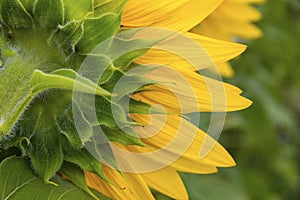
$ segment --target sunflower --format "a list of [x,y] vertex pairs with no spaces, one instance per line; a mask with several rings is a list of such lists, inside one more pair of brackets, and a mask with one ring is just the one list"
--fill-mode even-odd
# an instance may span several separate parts
[[[0,194],[2,199],[15,198],[30,199],[44,197],[49,199],[68,198],[97,199],[109,198],[118,199],[154,199],[150,188],[176,199],[188,199],[187,193],[177,171],[202,174],[215,173],[218,167],[229,167],[235,165],[234,161],[226,150],[211,137],[192,123],[186,115],[195,112],[223,112],[244,109],[250,105],[251,101],[241,96],[241,90],[234,86],[200,75],[199,70],[230,60],[244,51],[246,46],[209,38],[188,32],[219,6],[222,1],[199,2],[189,0],[160,2],[155,0],[151,1],[99,0],[89,1],[83,0],[75,2],[71,0],[2,0],[0,4],[1,26],[1,58],[3,62],[0,73],[0,159]],[[139,29],[147,26],[173,29],[182,33],[171,32],[161,29]],[[31,186],[39,184],[40,190]]]
[[[262,37],[262,31],[256,26],[252,23],[259,21],[262,17],[260,12],[253,7],[252,8],[252,4],[260,4],[264,2],[264,0],[248,0],[244,1],[232,0],[224,0],[213,12],[200,23],[196,26],[189,30],[194,33],[214,38],[228,41],[232,41],[236,38],[247,39],[245,40],[256,39]],[[229,63],[219,63],[218,65],[221,74],[225,77],[231,77],[234,75],[234,71]]]

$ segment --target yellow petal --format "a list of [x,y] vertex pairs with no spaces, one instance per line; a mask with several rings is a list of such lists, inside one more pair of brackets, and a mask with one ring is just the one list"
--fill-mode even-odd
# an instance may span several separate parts
[[223,0],[212,0],[208,1],[190,0],[163,0],[165,1],[157,0],[129,0],[125,8],[122,21],[122,25],[126,27],[150,27],[148,26],[166,28],[181,31],[187,31],[189,30],[198,24],[212,12]]
[[138,174],[124,173],[128,182],[132,188],[134,188],[135,193],[138,200],[143,199],[151,200],[152,199],[154,200],[154,198],[144,179],[143,179],[141,175]]
[[176,171],[170,167],[166,167],[166,168],[153,172],[141,174],[141,175],[145,181],[148,186],[162,193],[175,199],[187,200],[188,199],[188,195],[184,185],[180,177]]
[[116,170],[112,168],[103,165],[103,170],[105,175],[111,183],[106,182],[98,176],[93,173],[85,172],[86,179],[88,186],[93,188],[104,194],[110,198],[123,200],[134,199],[138,200],[143,198],[150,199],[154,199],[151,193],[144,180],[139,175],[127,173],[124,173],[125,177],[124,177]]
[[204,48],[215,63],[219,63],[228,61],[236,57],[245,51],[247,46],[237,43],[224,41],[210,38],[187,32],[186,35],[191,38],[198,42],[198,44],[202,46]]
[[[137,133],[147,145],[161,149],[171,143],[177,148],[172,148],[166,149],[175,154],[183,155],[180,157],[184,157],[197,162],[208,165],[226,167],[231,166],[235,164],[233,160],[226,150],[218,143],[208,135],[192,124],[186,120],[180,117],[170,115],[166,116],[162,115],[143,115],[139,114],[130,116],[139,123],[148,124],[143,127],[136,127],[135,130]],[[199,157],[200,148],[210,148],[209,144],[214,144],[211,149],[210,153],[203,158]],[[186,146],[189,142],[191,142],[190,145]],[[181,149],[185,149],[184,153]]]
[[177,72],[169,68],[159,68],[146,75],[146,78],[160,82],[162,83],[146,87],[150,89],[133,95],[133,98],[147,103],[151,105],[160,105],[165,109],[167,113],[174,114],[180,114],[194,112],[214,112],[233,111],[243,109],[250,106],[252,102],[244,97],[240,96],[241,90],[234,86],[202,76],[194,72]]
[[[171,67],[177,70],[186,70],[195,71],[214,66],[213,62],[218,63],[225,62],[239,55],[246,50],[246,46],[241,44],[213,39],[195,34],[191,33],[185,33],[186,37],[193,39],[189,42],[185,43],[179,42],[181,43],[175,42],[177,38],[171,39],[165,43],[171,43],[172,48],[176,49],[176,53],[182,55],[177,55],[174,53],[163,50],[164,44],[161,49],[159,45],[154,48],[149,50],[146,54],[135,61],[140,64],[153,64],[166,65]],[[196,47],[191,47],[191,41],[195,41],[198,46]]]
[[[189,122],[178,116],[152,115],[144,115],[137,114],[130,116],[139,123],[148,124],[143,127],[136,127],[135,131],[142,140],[148,147],[130,146],[118,144],[113,145],[112,148],[118,161],[122,169],[131,170],[133,169],[128,167],[128,163],[133,164],[135,172],[141,172],[145,173],[154,171],[170,166],[179,171],[205,174],[216,172],[216,166],[223,167],[227,167],[235,165],[234,161],[227,151],[219,144],[204,132],[200,130]],[[204,156],[200,157],[200,153],[204,152],[206,153]]]

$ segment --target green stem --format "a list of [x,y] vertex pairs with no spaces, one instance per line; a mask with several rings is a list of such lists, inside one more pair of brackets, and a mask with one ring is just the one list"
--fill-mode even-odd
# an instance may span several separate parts
[[19,57],[15,57],[11,59],[8,59],[3,70],[0,74],[0,137],[5,136],[3,135],[9,134],[14,125],[21,116],[24,111],[29,104],[32,99],[32,96],[28,94],[30,90],[29,85],[30,87],[30,81],[32,74],[34,70],[34,67],[28,64],[23,60]]

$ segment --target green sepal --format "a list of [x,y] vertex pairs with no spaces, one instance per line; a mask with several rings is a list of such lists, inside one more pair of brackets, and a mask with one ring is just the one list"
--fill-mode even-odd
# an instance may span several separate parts
[[41,179],[35,175],[31,168],[29,163],[26,159],[22,158],[13,157],[9,157],[4,160],[0,165],[0,199],[7,200],[16,200],[23,199],[21,200],[44,199],[52,200],[63,199],[79,199],[92,200],[96,198],[93,198],[85,192],[81,190],[71,183],[57,176],[56,176],[51,180],[57,184],[55,185],[51,184],[47,184]]
[[84,170],[91,172],[98,175],[100,177],[104,180],[108,181],[103,172],[101,162],[94,157],[85,147],[81,148],[76,148],[71,145],[65,137],[62,137],[61,140],[62,146],[63,148],[64,160],[77,165]]
[[65,13],[65,18],[68,20],[81,20],[89,14],[91,14],[93,11],[93,0],[76,0],[76,4],[74,1],[75,0],[63,0],[64,7]]
[[104,138],[102,133],[94,137],[96,138],[90,141],[85,143],[85,147],[89,150],[96,159],[115,169],[121,174],[123,173],[120,170],[119,164],[111,147],[109,141],[107,141],[107,138]]
[[60,133],[55,124],[55,120],[53,115],[47,110],[52,108],[45,105],[42,101],[34,104],[27,114],[28,121],[32,123],[32,129],[26,130],[32,134],[32,136],[30,139],[31,147],[29,152],[29,156],[31,160],[34,169],[37,174],[47,183],[51,177],[53,177],[60,167],[63,161],[63,154],[60,139]]
[[96,17],[102,14],[103,13],[114,13],[121,14],[125,6],[128,1],[129,0],[105,0],[107,1],[99,0],[94,0],[94,17]]
[[77,186],[79,188],[84,191],[92,197],[96,199],[98,199],[95,195],[90,189],[87,185],[84,173],[82,169],[76,165],[68,162],[64,162],[62,167],[60,170],[61,173],[69,178],[71,182]]
[[[68,108],[66,108],[63,114],[57,116],[56,123],[58,128],[60,132],[61,133],[66,136],[70,143],[76,147],[82,147],[83,143],[80,137],[79,136],[75,125],[74,122],[72,114],[72,104],[70,104]],[[93,133],[91,133],[87,135],[91,135]]]
[[[118,71],[122,72],[127,70],[127,69],[133,61],[135,59],[143,55],[148,51],[150,47],[154,45],[157,41],[138,39],[127,39],[126,37],[132,34],[133,31],[128,31],[128,33],[117,34],[123,38],[116,37],[110,38],[105,41],[94,50],[90,56],[88,62],[93,64],[98,67],[103,69],[97,74],[101,74],[101,77],[98,83],[103,84],[107,82],[112,76],[114,72]],[[96,63],[102,63],[97,65]]]
[[107,99],[99,97],[98,97],[96,98],[95,99],[95,104],[96,114],[99,121],[99,124],[102,125],[112,128],[113,128],[124,125],[129,125],[126,115],[126,113],[122,107],[120,105],[113,102],[107,100]]
[[63,24],[64,20],[64,15],[63,4],[62,0],[50,0],[52,1],[46,0],[36,0],[34,7],[34,13],[33,18],[34,16],[34,21],[40,26],[44,28],[49,28],[51,29],[56,28],[59,24]]
[[48,89],[54,88],[59,89],[74,90],[78,92],[82,92],[87,93],[94,94],[102,96],[111,96],[111,93],[110,93],[103,89],[99,86],[88,79],[85,78],[79,75],[74,71],[70,69],[60,69],[55,71],[50,74],[43,73],[42,71],[36,70],[34,72],[32,76],[30,87],[33,94],[36,94]]
[[33,26],[33,20],[31,16],[26,10],[22,4],[19,0],[4,0],[0,1],[0,10],[1,18],[5,24],[6,25],[11,28],[29,28]]
[[159,82],[148,79],[147,79],[140,75],[132,74],[127,73],[122,75],[122,73],[116,72],[115,72],[114,76],[110,79],[108,83],[107,83],[101,86],[109,91],[111,91],[114,95],[112,98],[114,103],[115,102],[116,102],[126,95],[131,94],[135,92],[137,92],[142,88],[149,85],[157,84]]
[[[97,18],[87,19],[83,22],[84,32],[84,33],[79,42],[77,43],[76,48],[80,54],[87,54],[91,52],[94,48],[106,39],[116,33],[119,28],[121,20],[121,15],[114,13],[106,13]],[[99,28],[94,28],[97,27]]]
[[[99,96],[91,96],[87,94],[83,94],[78,97],[79,98],[74,98],[73,101],[76,107],[74,107],[73,112],[76,111],[76,115],[81,118],[86,119],[91,126],[103,125],[109,127],[114,128],[119,126],[117,125],[127,125],[131,124],[127,121],[126,113],[119,104],[113,103],[110,99]],[[94,117],[94,112],[96,115],[95,119]],[[91,106],[91,105],[95,105],[96,106]]]
[[156,40],[134,39],[126,39],[127,36],[132,34],[133,31],[128,31],[128,33],[126,32],[119,34],[115,37],[113,39],[111,42],[110,46],[105,51],[105,56],[106,56],[112,59],[114,64],[118,69],[125,70],[133,60],[145,54],[151,47],[157,43],[157,41]]
[[[76,128],[77,129],[73,131],[76,131],[82,143],[89,141],[92,136],[93,132],[93,128],[92,127],[94,123],[98,124],[98,120],[96,118],[95,120],[97,121],[91,121],[90,117],[89,119],[90,110],[84,110],[88,112],[88,115],[84,115],[87,113],[83,111],[82,112],[82,107],[79,107],[78,104],[77,105],[75,101],[73,101],[72,108],[72,113],[73,117],[76,116],[76,121],[73,122],[72,126]],[[93,111],[90,113],[94,113]],[[91,105],[90,103],[89,105]]]
[[[110,128],[102,126],[101,128],[109,140],[110,141],[117,142],[126,145],[134,145],[146,147],[147,145],[143,143],[131,127],[123,127],[122,129],[118,128]],[[94,140],[98,138],[95,135],[93,138]]]
[[[162,110],[158,108],[154,107],[144,102],[137,100],[131,98],[129,101],[129,113],[132,114],[167,114]],[[128,102],[128,101],[125,96],[121,101],[123,101]]]
[[51,39],[65,56],[68,56],[74,53],[75,53],[75,47],[78,42],[82,36],[84,31],[83,28],[83,23],[75,21],[71,21],[66,24],[62,26],[60,24],[58,27],[55,31],[51,36]]
[[27,12],[31,14],[32,17],[33,14],[34,5],[36,1],[37,0],[19,0],[22,4],[26,10]]

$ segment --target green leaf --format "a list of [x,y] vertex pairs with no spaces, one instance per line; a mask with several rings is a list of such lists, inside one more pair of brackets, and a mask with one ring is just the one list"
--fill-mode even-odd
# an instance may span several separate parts
[[88,194],[92,197],[96,199],[98,199],[97,198],[87,185],[85,178],[85,176],[83,170],[79,167],[78,166],[71,163],[65,162],[60,170],[60,172],[69,178],[72,182],[74,184],[79,188],[86,192]]
[[23,200],[42,199],[55,200],[59,199],[63,200],[72,199],[83,199],[90,200],[94,199],[84,192],[69,182],[60,178],[56,176],[56,177],[52,180],[60,186],[55,186],[51,184],[47,184],[41,179],[34,174],[29,164],[26,160],[22,158],[11,157],[4,160],[0,165],[0,199],[7,200],[17,200],[21,199]]
[[31,16],[25,9],[21,2],[18,0],[3,0],[1,1],[0,2],[0,10],[1,18],[6,25],[12,28],[29,28],[33,26],[33,20]]
[[5,149],[4,149],[0,147],[0,163],[5,159],[12,156],[19,155],[20,155],[20,152],[18,148],[14,147],[9,148]]
[[51,28],[56,28],[59,24],[63,24],[64,18],[63,4],[61,0],[50,0],[52,1],[46,0],[38,0],[35,2],[34,9],[34,19],[37,23],[39,25],[42,27]]

